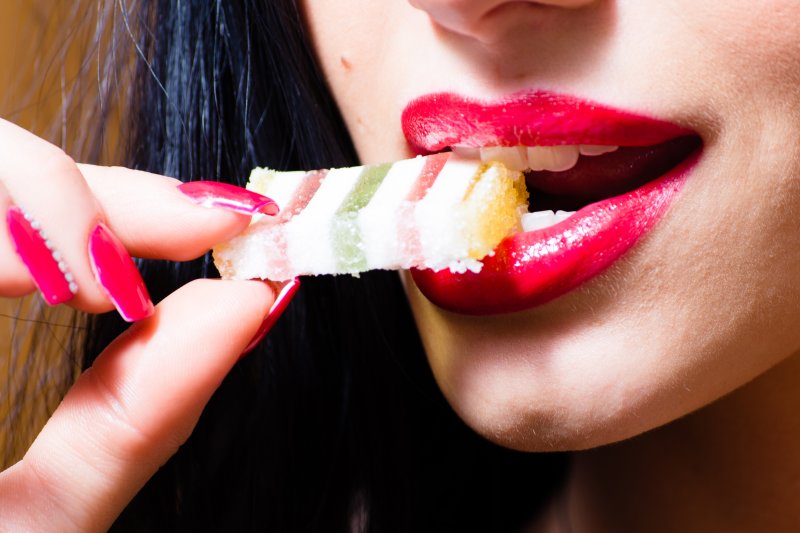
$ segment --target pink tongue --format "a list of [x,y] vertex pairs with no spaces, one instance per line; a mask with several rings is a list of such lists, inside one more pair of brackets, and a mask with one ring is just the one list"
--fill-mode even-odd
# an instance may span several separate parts
[[598,156],[582,156],[574,168],[563,172],[538,171],[526,173],[526,183],[531,194],[531,211],[550,209],[560,209],[573,210],[596,201],[625,193],[659,177],[688,157],[702,143],[698,137],[691,136],[674,139],[658,145],[643,147],[622,147],[614,152]]

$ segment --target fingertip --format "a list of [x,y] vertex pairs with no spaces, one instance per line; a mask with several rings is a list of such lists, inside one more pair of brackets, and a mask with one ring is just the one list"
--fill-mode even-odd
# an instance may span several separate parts
[[232,280],[210,279],[205,278],[194,280],[180,289],[193,292],[192,298],[201,298],[207,302],[213,302],[218,309],[218,313],[227,315],[231,313],[248,317],[256,317],[259,324],[261,320],[268,313],[276,299],[279,289],[271,282],[259,280]]
[[89,236],[89,256],[92,270],[96,280],[104,290],[124,320],[131,322],[139,321],[150,316],[154,313],[154,307],[144,282],[136,266],[124,246],[105,224],[101,222],[96,225]]
[[265,337],[273,327],[290,303],[300,286],[300,279],[296,276],[294,279],[284,282],[273,282],[269,281],[263,282],[271,288],[275,296],[269,310],[266,314],[262,323],[249,343],[242,353],[242,357],[250,353]]
[[205,207],[222,209],[246,215],[254,215],[258,213],[273,216],[278,214],[279,210],[277,203],[267,197],[250,190],[226,183],[211,181],[194,181],[180,184],[177,189],[194,203]]
[[215,244],[230,239],[250,225],[251,215],[227,209],[209,209],[192,201],[179,189],[181,182],[177,179],[147,172],[118,167],[105,167],[86,165],[78,165],[86,181],[103,209],[106,224],[119,238],[133,256],[148,259],[164,259],[176,261],[187,261],[202,256]]

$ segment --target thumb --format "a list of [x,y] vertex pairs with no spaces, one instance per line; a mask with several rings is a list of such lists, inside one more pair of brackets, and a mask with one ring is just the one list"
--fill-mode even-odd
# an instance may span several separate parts
[[106,349],[91,368],[79,378],[21,461],[0,475],[0,523],[37,531],[105,531],[143,485],[189,436],[204,406],[258,329],[273,302],[274,294],[267,284],[247,281],[241,282],[198,280],[183,287],[159,304],[154,316],[134,325]]

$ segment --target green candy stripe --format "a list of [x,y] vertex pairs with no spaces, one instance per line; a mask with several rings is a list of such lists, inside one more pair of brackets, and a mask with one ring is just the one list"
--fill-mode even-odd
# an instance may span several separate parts
[[352,190],[335,214],[332,226],[332,239],[334,255],[336,259],[336,269],[340,272],[353,272],[367,270],[366,256],[362,246],[362,240],[357,221],[357,212],[367,205],[390,170],[392,163],[379,165],[365,167]]

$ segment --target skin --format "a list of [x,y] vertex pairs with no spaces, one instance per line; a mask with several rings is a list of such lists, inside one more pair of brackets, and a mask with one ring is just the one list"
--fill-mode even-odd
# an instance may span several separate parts
[[[800,523],[786,496],[800,470],[794,451],[800,434],[796,409],[800,379],[800,269],[800,148],[794,140],[800,135],[800,4],[789,0],[771,0],[754,5],[742,0],[577,1],[433,0],[304,0],[305,14],[322,68],[364,162],[378,162],[410,156],[400,126],[401,109],[414,97],[443,90],[489,99],[525,89],[549,89],[692,127],[704,139],[705,155],[667,215],[647,237],[603,275],[549,304],[514,315],[475,318],[444,312],[427,301],[406,277],[407,291],[434,375],[452,407],[473,429],[498,444],[528,451],[579,450],[630,440],[577,455],[564,497],[575,531],[675,530],[688,523],[731,530],[788,530]],[[640,494],[640,505],[630,506],[630,494]],[[537,526],[544,530],[554,525],[545,520]]]
[[[703,161],[666,218],[635,250],[600,278],[546,306],[507,317],[477,320],[440,312],[409,286],[409,294],[435,376],[455,409],[476,431],[501,444],[527,450],[583,449],[618,442],[576,454],[571,475],[554,508],[531,527],[533,531],[565,530],[554,509],[564,509],[574,531],[796,531],[800,526],[794,499],[799,475],[800,336],[797,332],[800,255],[798,157],[800,45],[800,7],[790,0],[768,0],[755,5],[739,0],[590,1],[418,0],[412,5],[402,0],[306,0],[306,13],[317,53],[364,162],[375,162],[408,156],[400,130],[399,113],[410,99],[431,91],[454,90],[477,96],[496,96],[532,87],[574,94],[679,123],[700,132],[707,146]],[[136,324],[107,348],[90,371],[81,376],[23,459],[0,475],[0,523],[10,530],[105,531],[132,496],[189,435],[203,406],[249,342],[275,295],[262,283],[201,281],[186,285],[157,305],[155,315]],[[81,289],[70,305],[93,313],[113,309],[92,276],[86,252],[88,231],[103,219],[132,254],[181,261],[242,230],[248,217],[193,205],[176,193],[174,180],[124,169],[78,166],[58,149],[0,120],[0,210],[16,202],[33,213],[68,260]],[[29,275],[0,230],[0,296],[17,296],[34,290]]]
[[[189,436],[205,404],[253,337],[274,301],[274,291],[265,283],[198,280],[184,286],[157,305],[154,315],[133,325],[102,352],[91,369],[81,375],[21,460],[0,474],[0,522],[4,531],[106,531],[131,498]],[[98,221],[104,221],[133,256],[185,260],[202,254],[218,241],[236,235],[250,222],[248,216],[194,205],[176,189],[178,180],[123,168],[78,165],[62,151],[7,121],[0,120],[0,209],[3,213],[0,231],[0,297],[20,296],[35,290],[29,272],[16,255],[5,227],[5,210],[12,204],[22,206],[37,218],[57,249],[62,253],[79,285],[79,292],[68,305],[94,314],[115,309],[92,275],[87,250],[88,234]]]

